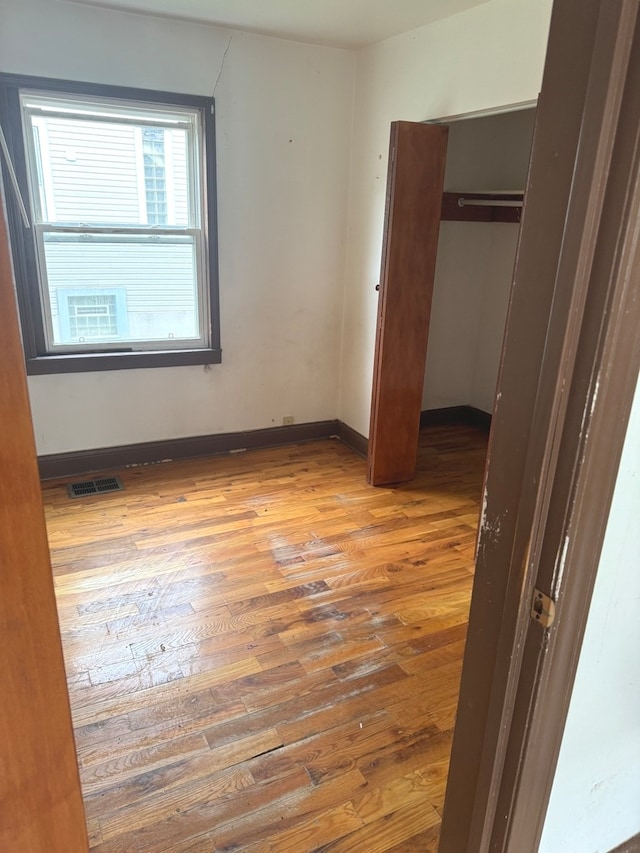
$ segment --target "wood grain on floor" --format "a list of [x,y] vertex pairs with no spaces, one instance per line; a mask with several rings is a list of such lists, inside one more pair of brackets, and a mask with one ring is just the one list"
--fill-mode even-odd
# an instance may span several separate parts
[[473,557],[486,438],[475,428],[447,426],[422,431],[417,479],[398,488],[372,488],[365,483],[365,463],[337,440],[119,471],[125,491],[70,501],[62,483],[46,483],[43,489],[80,770],[92,848],[97,853],[264,853],[436,851],[472,583]]

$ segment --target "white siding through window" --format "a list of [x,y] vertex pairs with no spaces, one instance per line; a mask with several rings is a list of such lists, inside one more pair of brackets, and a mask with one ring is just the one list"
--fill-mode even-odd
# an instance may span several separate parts
[[187,164],[187,146],[186,133],[181,130],[166,130],[167,171],[167,186],[169,205],[169,222],[174,225],[181,226],[187,226],[189,219],[189,210],[187,177],[188,173]]
[[135,152],[135,127],[124,125],[48,118],[44,120],[47,130],[49,161],[57,221],[85,224],[137,225],[141,220]]
[[59,287],[86,288],[124,286],[127,292],[127,305],[130,312],[151,311],[193,310],[196,301],[193,246],[188,243],[163,245],[152,242],[129,244],[124,243],[88,242],[46,242],[46,254],[49,286],[52,290]]

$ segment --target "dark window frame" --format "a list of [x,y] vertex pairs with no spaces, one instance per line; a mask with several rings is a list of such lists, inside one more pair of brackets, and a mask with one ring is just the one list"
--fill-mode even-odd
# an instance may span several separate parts
[[205,169],[204,182],[206,193],[204,228],[209,269],[209,307],[208,327],[210,345],[206,348],[52,354],[46,352],[35,243],[31,229],[25,228],[4,159],[1,155],[7,222],[12,255],[27,374],[33,375],[221,363],[217,228],[217,203],[215,125],[215,103],[213,98],[160,91],[11,74],[0,74],[0,120],[25,205],[31,219],[26,160],[19,95],[21,89],[41,90],[59,94],[88,95],[198,109],[202,119]]

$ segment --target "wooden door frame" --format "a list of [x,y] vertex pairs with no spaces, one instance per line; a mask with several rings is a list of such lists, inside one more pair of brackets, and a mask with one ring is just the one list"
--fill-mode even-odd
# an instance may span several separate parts
[[[534,137],[527,198],[516,265],[486,473],[472,606],[439,853],[534,853],[540,841],[640,364],[640,248],[640,36],[637,25],[639,0],[556,0]],[[530,617],[534,588],[555,600],[556,620],[546,629]]]
[[0,191],[0,336],[3,358],[0,367],[0,408],[3,414],[0,426],[0,563],[2,586],[0,597],[0,634],[3,646],[0,656],[0,683],[3,689],[0,704],[0,801],[3,807],[0,822],[0,850],[38,853],[79,853],[89,850],[49,554],[13,282],[12,268]]

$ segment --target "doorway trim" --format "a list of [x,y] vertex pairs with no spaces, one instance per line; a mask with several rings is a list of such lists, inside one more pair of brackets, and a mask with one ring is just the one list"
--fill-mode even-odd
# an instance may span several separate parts
[[[638,283],[640,275],[640,43],[637,0],[556,0],[534,137],[526,206],[522,225],[486,473],[472,605],[439,853],[526,853],[537,850],[544,823],[640,363],[640,303]],[[555,621],[545,628],[531,618],[534,590],[539,590],[556,604]]]
[[452,124],[460,121],[477,119],[498,116],[537,108],[538,103],[537,99],[499,105],[484,109],[434,118],[427,119],[424,123],[431,124]]

